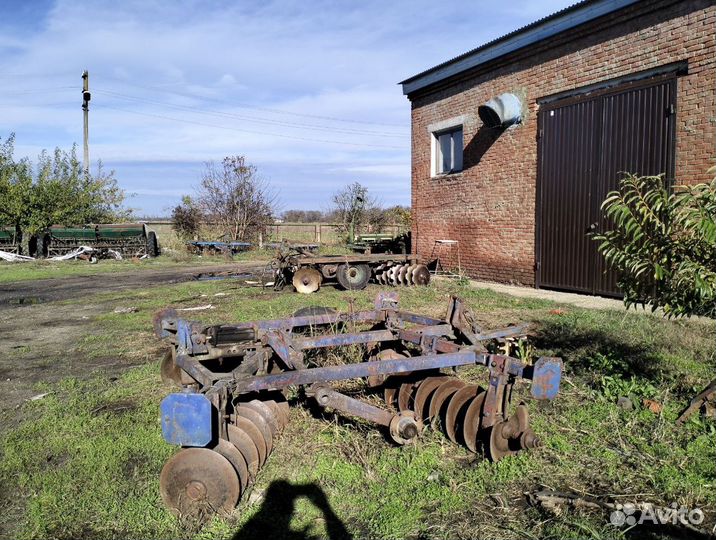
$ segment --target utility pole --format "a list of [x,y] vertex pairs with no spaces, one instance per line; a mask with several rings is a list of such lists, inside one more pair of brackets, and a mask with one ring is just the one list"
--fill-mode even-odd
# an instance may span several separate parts
[[83,166],[85,175],[89,175],[89,129],[88,122],[89,102],[91,98],[91,95],[89,91],[89,78],[88,71],[84,70],[82,74],[83,84],[82,96],[83,100],[82,106],[84,123],[83,140]]

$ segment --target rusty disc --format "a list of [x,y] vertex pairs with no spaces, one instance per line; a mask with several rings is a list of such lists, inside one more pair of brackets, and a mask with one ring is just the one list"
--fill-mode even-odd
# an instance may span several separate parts
[[247,405],[243,403],[235,408],[235,412],[237,416],[243,417],[249,420],[260,430],[263,441],[264,440],[266,451],[266,455],[270,454],[273,447],[273,437],[271,429],[268,423],[261,414],[252,408],[245,406]]
[[412,264],[408,266],[408,267],[405,278],[406,282],[406,285],[410,286],[414,285],[413,278],[413,273],[415,269],[417,266],[416,264]]
[[444,428],[447,436],[453,443],[458,443],[458,432],[462,437],[462,426],[464,423],[464,416],[460,413],[465,411],[466,404],[472,399],[477,396],[481,390],[479,386],[470,384],[459,390],[451,397],[446,410],[445,419],[445,424]]
[[279,431],[279,423],[277,418],[271,408],[267,404],[259,400],[255,399],[241,404],[253,409],[260,414],[261,414],[268,424],[271,430],[273,436]]
[[426,265],[418,264],[414,270],[412,274],[412,280],[415,285],[419,285],[424,286],[429,284],[430,278],[430,273]]
[[258,449],[248,434],[235,425],[229,424],[227,427],[229,442],[235,446],[242,455],[245,460],[250,478],[254,478],[259,470],[259,458]]
[[443,382],[434,393],[431,400],[429,410],[429,418],[431,418],[434,426],[436,423],[436,419],[440,414],[444,404],[454,393],[465,386],[465,383],[454,377],[449,377],[447,381]]
[[463,424],[463,436],[466,446],[473,452],[477,453],[477,443],[478,433],[481,427],[482,406],[486,395],[486,391],[482,391],[470,402],[465,414]]
[[419,381],[409,381],[400,385],[398,392],[398,410],[402,412],[411,410],[411,397],[414,390],[419,383]]
[[271,410],[278,423],[278,427],[279,431],[283,430],[283,429],[287,422],[287,418],[285,415],[283,410],[279,407],[277,402],[273,400],[266,400],[262,402],[267,405]]
[[174,348],[167,351],[167,352],[162,359],[160,367],[160,373],[162,381],[167,384],[173,384],[177,386],[181,386],[181,368],[175,364],[174,357]]
[[493,461],[496,462],[507,456],[512,455],[517,451],[513,448],[513,444],[519,444],[519,440],[505,438],[502,434],[502,429],[508,423],[504,421],[493,425],[490,433],[488,449],[489,449],[488,458]]
[[383,284],[382,279],[382,273],[384,269],[385,265],[384,263],[381,263],[373,269],[373,274],[375,279],[379,284]]
[[398,282],[402,285],[407,285],[406,277],[409,265],[405,264],[406,265],[401,265],[399,270],[398,273]]
[[234,417],[234,421],[235,425],[250,437],[257,450],[259,459],[259,466],[263,465],[270,450],[267,447],[266,441],[260,429],[249,419],[236,414]]
[[230,462],[237,474],[240,482],[242,493],[248,486],[249,473],[247,464],[245,458],[237,448],[229,441],[220,438],[211,450],[223,456]]
[[441,374],[439,375],[429,377],[422,381],[416,393],[414,401],[414,405],[416,416],[418,420],[425,421],[429,419],[429,415],[425,414],[426,405],[429,401],[434,392],[445,380],[446,376]]
[[160,476],[160,493],[167,507],[179,516],[204,517],[220,511],[229,512],[236,506],[241,492],[241,486],[236,471],[228,460],[220,454],[206,448],[186,448],[177,453],[165,463]]
[[292,281],[292,283],[298,293],[305,294],[309,294],[315,292],[319,289],[322,279],[321,273],[312,268],[299,268],[294,274]]

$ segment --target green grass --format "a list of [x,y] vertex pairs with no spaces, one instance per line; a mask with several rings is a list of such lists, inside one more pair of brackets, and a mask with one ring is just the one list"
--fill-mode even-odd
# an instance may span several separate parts
[[[21,263],[13,263],[0,261],[0,283],[5,283],[28,280],[69,277],[74,276],[88,276],[107,273],[122,272],[130,272],[138,270],[167,269],[184,266],[215,265],[225,264],[233,262],[259,262],[271,260],[275,254],[275,250],[267,249],[254,249],[238,253],[232,257],[220,255],[211,255],[197,256],[184,252],[162,255],[153,259],[132,260],[128,259],[119,261],[111,260],[103,260],[95,264],[90,264],[86,261],[58,261],[40,260]],[[320,255],[336,255],[351,254],[349,250],[340,246],[321,246]]]
[[74,276],[88,276],[107,273],[122,272],[131,272],[141,270],[153,269],[172,268],[183,265],[218,264],[222,262],[220,258],[207,259],[191,256],[187,256],[184,260],[179,262],[168,256],[161,256],[153,259],[131,260],[102,260],[95,264],[91,264],[86,261],[55,261],[41,260],[19,263],[0,262],[0,283],[5,283],[28,280],[69,277]]
[[[710,529],[716,512],[716,428],[714,422],[696,415],[681,428],[673,424],[680,410],[712,377],[716,359],[713,322],[694,320],[669,321],[648,315],[583,309],[540,300],[517,298],[448,282],[399,291],[403,308],[442,316],[450,294],[459,294],[475,309],[478,320],[487,327],[525,321],[534,322],[539,331],[534,340],[538,353],[563,356],[566,368],[565,381],[555,402],[538,404],[529,399],[527,385],[517,386],[513,403],[526,399],[534,428],[544,442],[544,447],[493,464],[472,455],[429,429],[415,447],[393,447],[375,427],[328,413],[320,420],[301,407],[292,408],[291,420],[254,486],[231,515],[203,525],[180,522],[163,509],[158,493],[158,477],[164,460],[176,450],[162,442],[157,412],[160,399],[171,390],[159,381],[157,359],[131,370],[112,383],[106,379],[70,380],[37,390],[53,392],[45,398],[22,406],[23,424],[2,435],[0,473],[4,492],[22,500],[22,512],[14,532],[17,537],[290,538],[349,534],[356,538],[453,538],[457,537],[542,538],[619,538],[622,532],[608,524],[608,513],[574,509],[555,514],[527,505],[524,493],[544,487],[599,495],[612,494],[624,501],[646,501],[665,506],[673,502],[704,509]],[[185,307],[211,303],[215,309],[189,313],[187,317],[213,323],[287,316],[305,305],[324,305],[346,310],[352,297],[355,309],[369,308],[379,287],[348,293],[325,287],[311,297],[236,286],[228,281],[186,283],[125,293],[121,303],[138,307],[138,313],[106,313],[91,321],[80,339],[80,355],[159,358],[159,347],[150,330],[152,312],[164,306]],[[660,415],[653,414],[641,405],[645,396],[664,405]],[[617,396],[628,395],[635,407],[629,412],[615,405]],[[477,368],[462,370],[462,376],[473,381],[485,375]],[[112,301],[112,295],[98,295],[82,302]],[[252,502],[261,493],[265,499]]]

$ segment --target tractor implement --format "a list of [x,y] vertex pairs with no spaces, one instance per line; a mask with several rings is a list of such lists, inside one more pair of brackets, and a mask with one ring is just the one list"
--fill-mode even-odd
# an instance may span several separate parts
[[[160,492],[165,503],[175,514],[200,516],[219,511],[230,512],[256,478],[290,417],[286,389],[297,388],[319,407],[360,418],[382,427],[394,444],[413,444],[428,424],[443,431],[450,440],[495,461],[525,449],[540,447],[540,440],[530,427],[527,404],[510,407],[513,386],[519,379],[530,381],[533,399],[553,400],[559,389],[563,362],[558,358],[541,357],[532,364],[494,351],[509,339],[526,335],[526,325],[486,331],[476,325],[474,316],[459,297],[451,297],[444,320],[400,310],[396,293],[379,293],[372,310],[340,313],[327,308],[303,310],[290,318],[215,325],[181,319],[172,308],[158,312],[154,320],[154,334],[172,345],[162,363],[162,378],[183,387],[181,392],[169,394],[161,403],[161,424],[165,441],[183,448],[165,463],[160,479]],[[357,345],[365,354],[363,361],[341,365],[321,365],[316,350]],[[381,395],[383,406],[360,399],[361,393],[341,393],[332,383],[362,379],[370,392]],[[487,370],[485,386],[467,383],[454,375],[459,366],[478,366]]]
[[346,290],[362,290],[372,281],[382,285],[403,286],[426,285],[430,282],[430,273],[427,267],[421,263],[416,255],[387,253],[320,256],[296,246],[284,245],[279,248],[276,258],[271,263],[274,287],[278,291],[291,283],[298,293],[309,294],[317,291],[324,281],[336,281],[340,287]]

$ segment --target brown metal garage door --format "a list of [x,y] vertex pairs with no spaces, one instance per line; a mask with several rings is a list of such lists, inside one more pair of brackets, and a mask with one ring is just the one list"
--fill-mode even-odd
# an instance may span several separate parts
[[539,162],[537,192],[537,286],[604,295],[619,295],[615,273],[608,268],[587,233],[609,228],[599,208],[609,191],[616,189],[622,172],[632,172],[643,175],[666,174],[667,181],[673,178],[674,163],[675,77],[625,84],[613,89],[570,98],[543,105],[539,114]]

